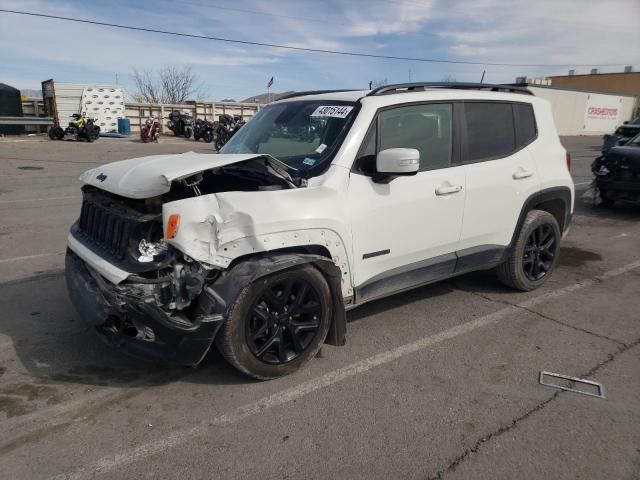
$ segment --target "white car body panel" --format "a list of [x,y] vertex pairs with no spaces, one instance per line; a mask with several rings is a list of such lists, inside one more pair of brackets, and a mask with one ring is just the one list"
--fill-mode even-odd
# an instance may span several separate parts
[[527,148],[505,158],[468,164],[464,166],[466,173],[466,200],[463,226],[459,250],[480,246],[505,246],[509,245],[523,205],[527,198],[539,189],[539,179],[536,166]]
[[538,125],[543,125],[545,128],[539,129],[538,139],[527,147],[530,151],[538,170],[540,185],[540,190],[562,186],[570,188],[572,199],[570,206],[573,213],[575,197],[574,183],[566,164],[566,151],[557,135],[550,102],[544,99],[536,98],[532,101]]
[[[347,204],[349,220],[352,227],[354,250],[353,255],[355,284],[359,286],[372,279],[389,271],[417,263],[423,260],[449,254],[457,250],[462,225],[465,191],[465,174],[463,166],[420,172],[413,176],[400,177],[387,184],[376,184],[367,175],[351,174]],[[457,185],[463,187],[459,192],[440,196],[434,193],[439,187]],[[386,250],[390,253],[364,258],[368,255]]]

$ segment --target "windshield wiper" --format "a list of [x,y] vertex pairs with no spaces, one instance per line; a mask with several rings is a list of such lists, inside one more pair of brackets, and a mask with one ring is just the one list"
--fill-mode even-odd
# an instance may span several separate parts
[[298,188],[306,186],[306,180],[297,175],[298,184],[297,184],[289,173],[289,171],[298,172],[298,170],[292,167],[272,156],[267,154],[263,155],[265,161],[265,165],[270,172],[271,173],[281,178],[292,188]]

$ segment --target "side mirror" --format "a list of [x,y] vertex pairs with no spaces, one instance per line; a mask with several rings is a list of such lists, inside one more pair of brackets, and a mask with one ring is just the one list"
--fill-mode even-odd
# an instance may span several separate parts
[[623,124],[625,125],[629,124],[629,121],[624,121]]
[[391,148],[380,151],[376,157],[376,169],[377,173],[373,176],[373,181],[377,183],[387,183],[399,176],[405,176],[414,175],[419,171],[420,161],[420,154],[417,149],[405,148]]

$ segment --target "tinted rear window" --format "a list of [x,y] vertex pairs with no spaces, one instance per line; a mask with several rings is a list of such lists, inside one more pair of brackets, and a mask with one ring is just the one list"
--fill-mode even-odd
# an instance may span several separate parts
[[515,150],[515,132],[513,118],[512,107],[511,103],[470,102],[465,104],[465,109],[468,143],[468,160],[473,161],[490,158],[504,156]]
[[517,144],[518,148],[525,146],[532,142],[537,137],[537,131],[535,119],[532,106],[529,104],[516,104],[513,103],[514,115],[516,123],[516,130]]

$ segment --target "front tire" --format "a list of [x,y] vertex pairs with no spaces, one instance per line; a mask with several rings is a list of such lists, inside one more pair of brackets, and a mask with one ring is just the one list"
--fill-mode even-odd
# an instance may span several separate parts
[[559,259],[561,232],[557,221],[554,216],[545,211],[537,210],[532,210],[527,215],[521,229],[509,258],[496,268],[497,275],[501,282],[508,286],[521,291],[528,291],[536,289],[546,282],[551,275]]
[[332,317],[332,304],[331,291],[323,275],[312,265],[303,265],[262,278],[245,287],[232,307],[229,317],[216,338],[218,349],[229,363],[244,374],[262,380],[277,378],[294,372],[317,354],[327,335]]
[[187,140],[188,139],[192,136],[193,131],[191,127],[186,127],[184,131],[184,136]]

